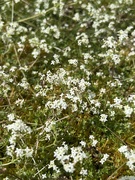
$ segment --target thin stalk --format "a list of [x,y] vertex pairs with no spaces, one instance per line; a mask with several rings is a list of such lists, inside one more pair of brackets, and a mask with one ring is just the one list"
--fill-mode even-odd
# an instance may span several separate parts
[[127,145],[122,139],[109,128],[104,124],[104,125],[106,128],[107,129],[116,137],[125,145]]
[[12,10],[11,14],[12,12],[11,17],[11,21],[13,24],[14,16],[14,1],[12,0]]
[[16,22],[22,22],[30,20],[36,18],[45,14],[49,12],[55,8],[53,7],[49,9],[44,13],[42,13],[42,12],[34,15],[30,17],[22,19]]
[[125,161],[121,166],[112,173],[107,179],[108,180],[112,180],[114,175],[127,163]]

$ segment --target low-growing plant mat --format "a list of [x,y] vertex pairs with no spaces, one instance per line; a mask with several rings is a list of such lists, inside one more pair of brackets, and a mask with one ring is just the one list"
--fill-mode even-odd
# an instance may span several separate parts
[[65,180],[116,180],[124,176],[135,176],[135,20],[135,1],[131,0],[98,0],[96,1],[90,0],[2,0],[0,2],[0,179],[3,180]]

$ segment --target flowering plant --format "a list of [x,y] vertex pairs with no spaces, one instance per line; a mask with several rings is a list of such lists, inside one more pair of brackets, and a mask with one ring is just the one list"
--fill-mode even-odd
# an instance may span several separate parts
[[135,47],[135,25],[134,21],[135,17],[134,11],[135,3],[133,0],[121,0],[115,1],[99,0],[95,1],[91,0],[24,0],[3,0],[0,3],[0,118],[0,179],[6,180],[23,179],[39,180],[44,179],[90,180],[105,179],[109,180],[118,178],[122,175],[133,176],[135,169],[135,152],[134,143],[135,137],[134,133],[135,127]]

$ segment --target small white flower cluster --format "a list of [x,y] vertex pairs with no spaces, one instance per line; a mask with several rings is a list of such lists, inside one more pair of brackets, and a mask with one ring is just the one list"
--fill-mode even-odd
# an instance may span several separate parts
[[[75,166],[78,162],[80,163],[84,162],[82,161],[87,158],[87,156],[83,150],[81,146],[69,148],[67,144],[63,143],[61,147],[57,147],[57,148],[54,152],[54,156],[56,161],[57,160],[63,165],[63,169],[67,172],[69,173],[73,173],[75,170]],[[54,168],[52,169],[57,170],[55,163],[51,161],[49,167],[50,168]],[[87,173],[82,170],[80,173],[82,174],[86,174]],[[70,151],[72,153],[67,153]]]
[[60,63],[60,59],[59,61],[60,56],[56,54],[53,55],[54,60],[51,61],[51,65],[55,65]]
[[53,127],[56,123],[57,122],[52,121],[48,121],[50,120],[46,121],[45,125],[47,126],[43,129],[48,133],[49,132],[51,132],[51,131]]
[[52,33],[55,38],[58,39],[60,38],[60,32],[57,26],[55,25],[48,27],[44,29],[44,32],[42,28],[42,31],[43,33],[49,35]]
[[7,115],[9,121],[13,123],[4,126],[10,133],[11,131],[11,137],[10,135],[9,141],[10,145],[8,146],[7,147],[6,154],[12,157],[13,157],[14,153],[15,153],[17,157],[20,157],[24,155],[24,151],[25,152],[25,156],[28,157],[29,157],[31,153],[32,155],[33,150],[28,148],[28,147],[24,150],[20,148],[17,148],[16,145],[16,141],[17,141],[19,137],[20,139],[23,138],[24,133],[25,134],[31,134],[32,131],[30,127],[25,124],[21,119],[16,119],[14,113],[12,113]]
[[101,106],[101,103],[98,101],[100,100],[94,99],[91,97],[89,97],[89,99],[91,106],[90,110],[94,113],[92,114],[99,114],[99,110]]
[[25,77],[20,81],[22,82],[18,83],[18,87],[19,86],[25,89],[26,91],[28,89],[29,85],[29,84],[26,78]]
[[121,81],[118,79],[113,80],[115,81],[108,81],[107,84],[108,85],[113,88],[113,87],[117,88],[115,87],[121,87],[122,85]]
[[47,71],[46,76],[46,81],[51,84],[55,84],[53,85],[62,83],[64,84],[67,83],[65,81],[65,77],[67,74],[66,70],[62,68],[61,68],[54,74],[50,71],[51,70]]
[[88,174],[88,170],[83,168],[82,168],[80,172],[81,175],[83,176],[87,176]]
[[12,39],[15,34],[20,35],[22,33],[27,33],[28,29],[27,31],[27,28],[24,27],[19,25],[17,22],[10,22],[6,27],[6,32],[2,34],[2,39],[4,43],[9,42],[10,43],[14,40]]
[[100,161],[101,164],[105,164],[103,163],[108,159],[109,155],[108,154],[104,154],[102,159]]
[[42,179],[46,179],[47,178],[46,174],[42,174]]
[[43,130],[43,132],[42,132],[38,135],[42,135],[45,130],[46,133],[46,139],[49,140],[50,140],[51,136],[51,132],[52,132],[54,127],[56,123],[56,122],[52,120],[48,120],[47,122],[46,120],[45,127]]
[[76,39],[78,43],[78,46],[84,45],[88,45],[89,43],[88,35],[85,33],[80,33],[82,34],[77,34]]
[[80,20],[80,16],[79,13],[75,13],[73,19],[75,21],[79,21]]
[[112,104],[112,106],[117,108],[122,109],[122,104],[121,106],[122,99],[117,97],[115,98],[114,99],[114,104]]
[[133,107],[132,109],[129,105],[125,105],[124,108],[125,117],[131,117],[132,111],[133,113]]
[[45,39],[39,40],[39,38],[35,37],[34,37],[30,39],[29,40],[30,45],[33,49],[32,54],[35,59],[40,55],[41,51],[41,50],[47,52],[45,53],[49,53],[49,48],[47,44]]
[[89,139],[92,140],[92,147],[96,147],[96,146],[98,142],[92,134],[91,136],[90,134]]
[[[60,12],[58,13],[60,17],[63,16],[64,12],[64,8],[63,10],[64,6],[64,2],[61,0],[53,0],[52,3],[54,4],[53,13],[53,14],[57,14],[55,13]],[[57,9],[57,7],[58,3],[59,5]]]
[[78,61],[77,59],[70,59],[68,60],[69,64],[74,65],[76,67],[77,67]]
[[118,35],[120,43],[124,45],[125,45],[127,41],[129,38],[128,34],[131,30],[132,29],[134,28],[131,26],[130,26],[124,30],[122,30],[118,31]]
[[15,119],[17,120],[13,120],[15,121],[11,124],[4,126],[9,130],[7,131],[11,131],[11,134],[15,134],[19,132],[19,133],[23,133],[21,132],[30,134],[32,132],[31,128],[24,123],[21,119]]
[[[46,94],[53,90],[58,86],[66,85],[67,86],[65,94],[63,93],[62,93],[59,95],[57,95],[57,99],[56,100],[56,95],[48,98],[48,100],[44,106],[50,109],[55,109],[62,112],[63,109],[66,109],[71,107],[72,105],[72,112],[73,112],[77,111],[79,104],[83,112],[83,110],[87,110],[87,102],[83,102],[81,98],[83,93],[86,89],[88,87],[92,84],[91,83],[83,78],[82,79],[76,78],[71,77],[73,76],[68,76],[67,78],[68,73],[65,69],[61,68],[54,74],[50,71],[47,71],[47,76],[44,78],[42,74],[41,79],[42,80],[46,79],[44,80],[48,83],[50,83],[50,88],[47,88],[47,86],[44,86],[42,89],[42,86],[36,86],[36,91],[38,91],[36,95],[42,95],[43,92],[46,97]],[[69,102],[69,99],[72,104],[71,103],[70,107],[68,106]],[[44,92],[45,90],[45,94]]]
[[135,151],[131,149],[130,149],[125,145],[122,146],[118,149],[120,153],[124,154],[124,155],[128,161],[126,162],[128,163],[126,163],[129,168],[133,171],[135,170]]
[[102,122],[106,122],[107,120],[108,115],[104,114],[101,114],[100,117],[100,121]]
[[125,115],[125,117],[130,118],[132,114],[134,111],[134,102],[135,102],[134,98],[135,100],[134,95],[132,97],[132,95],[125,100],[128,102],[133,103],[133,105],[127,104],[129,105],[124,105],[122,104],[123,102],[121,98],[115,97],[114,100],[114,104],[110,104],[110,108],[117,108],[121,110],[122,110]]
[[63,51],[63,56],[66,57],[67,57],[69,53],[71,50],[70,46],[67,46]]
[[119,0],[117,1],[121,4],[125,3],[123,4],[133,4],[133,0]]
[[86,87],[88,87],[92,84],[90,82],[83,80],[85,79],[80,79],[80,82],[78,83],[80,91],[83,92],[85,91]]
[[[120,64],[121,61],[121,57],[119,53],[116,49],[112,50],[114,49],[108,49],[106,53],[107,54],[99,54],[99,56],[104,57],[105,57],[106,61],[105,59],[104,64],[108,64],[108,63],[112,62],[116,65]],[[110,46],[112,46],[111,44]]]
[[24,103],[24,99],[17,99],[15,102],[15,103],[18,107],[19,105],[21,109]]
[[31,148],[26,147],[25,149],[20,148],[16,148],[15,151],[16,157],[19,158],[23,158],[24,156],[28,158],[31,157],[32,157],[33,151],[33,149]]
[[128,97],[127,101],[133,103],[134,107],[135,105],[135,95],[133,94],[132,94]]
[[112,49],[112,48],[116,48],[117,43],[114,38],[113,36],[109,36],[109,38],[108,36],[106,40],[104,40],[104,45],[103,43],[102,48],[106,48],[105,47]]
[[47,107],[51,109],[57,109],[62,110],[67,108],[67,103],[64,101],[66,100],[61,97],[60,99],[56,100],[52,101],[54,102],[48,101],[45,106],[46,107]]

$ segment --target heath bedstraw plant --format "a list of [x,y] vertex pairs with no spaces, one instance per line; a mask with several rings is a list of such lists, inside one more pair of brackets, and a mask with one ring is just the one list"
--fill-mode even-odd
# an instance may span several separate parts
[[96,0],[98,1],[89,0],[1,0],[0,5],[0,179],[7,180],[40,180],[44,179],[71,180],[109,180],[127,176],[131,177],[135,175],[135,147],[134,143],[135,137],[135,61],[135,12],[134,14],[135,2],[132,0]]

